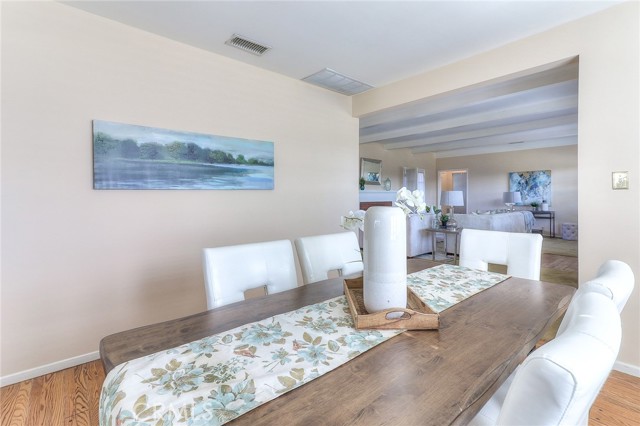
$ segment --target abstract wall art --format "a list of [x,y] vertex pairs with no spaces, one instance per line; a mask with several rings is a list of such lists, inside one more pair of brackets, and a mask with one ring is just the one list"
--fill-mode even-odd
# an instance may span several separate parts
[[104,121],[93,120],[93,145],[94,189],[248,189],[269,190],[274,188],[274,143],[270,142],[163,129]]
[[551,204],[552,191],[551,190],[551,170],[540,170],[536,171],[509,172],[509,191],[513,191],[520,192],[522,199],[522,204],[527,205],[533,202],[540,204],[544,201]]

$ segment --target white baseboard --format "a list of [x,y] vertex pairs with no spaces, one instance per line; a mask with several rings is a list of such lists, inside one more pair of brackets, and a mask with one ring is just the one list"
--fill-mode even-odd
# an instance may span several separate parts
[[58,371],[92,361],[99,359],[99,351],[93,352],[59,361],[19,372],[5,376],[0,377],[0,387],[13,384],[40,376]]
[[614,365],[614,369],[621,372],[638,377],[640,377],[640,366],[638,366],[621,362],[620,361],[616,361]]

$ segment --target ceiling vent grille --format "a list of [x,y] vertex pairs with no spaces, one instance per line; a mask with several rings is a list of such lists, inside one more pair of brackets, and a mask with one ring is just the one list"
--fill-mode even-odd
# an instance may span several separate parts
[[302,80],[321,87],[347,95],[352,95],[361,93],[374,87],[341,74],[329,68],[326,68],[318,72],[302,79]]
[[261,56],[271,48],[271,47],[264,45],[237,34],[233,34],[231,38],[225,42],[225,44],[242,50],[255,55]]

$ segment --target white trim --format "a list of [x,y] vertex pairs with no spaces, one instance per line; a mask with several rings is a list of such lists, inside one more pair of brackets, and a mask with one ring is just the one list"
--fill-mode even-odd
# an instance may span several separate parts
[[98,350],[93,352],[40,366],[8,375],[0,377],[0,387],[6,386],[58,371],[96,360],[100,358]]
[[614,365],[614,369],[621,372],[632,375],[636,377],[640,377],[640,366],[638,366],[618,361],[616,361]]

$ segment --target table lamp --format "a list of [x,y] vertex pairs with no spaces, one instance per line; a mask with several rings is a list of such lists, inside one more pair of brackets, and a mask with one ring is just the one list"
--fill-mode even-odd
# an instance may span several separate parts
[[521,193],[519,192],[504,192],[503,195],[503,202],[509,207],[511,211],[515,211],[513,206],[517,203],[518,203],[522,202]]

